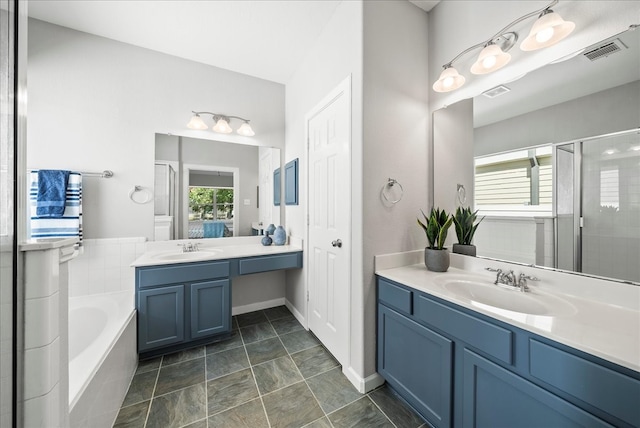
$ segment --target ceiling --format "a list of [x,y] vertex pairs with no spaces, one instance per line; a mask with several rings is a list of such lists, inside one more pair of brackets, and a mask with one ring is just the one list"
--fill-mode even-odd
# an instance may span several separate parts
[[[111,0],[28,0],[29,16],[55,24],[175,56],[284,84],[289,79],[319,36],[340,2],[339,0],[217,0],[213,1],[167,0],[158,1],[142,0],[117,1]],[[430,10],[438,1],[413,0],[412,3],[426,11]]]

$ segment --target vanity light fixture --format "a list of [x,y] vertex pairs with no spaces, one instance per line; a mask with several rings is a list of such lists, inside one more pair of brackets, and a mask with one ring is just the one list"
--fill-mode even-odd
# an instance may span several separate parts
[[250,137],[256,135],[249,124],[249,120],[236,116],[231,116],[209,112],[198,112],[192,111],[193,115],[187,126],[187,128],[201,130],[208,129],[207,125],[200,116],[202,114],[206,114],[211,115],[215,124],[212,128],[213,131],[220,133],[228,134],[234,132],[229,123],[231,119],[237,119],[243,121],[242,125],[235,131],[240,135]]
[[574,30],[575,26],[574,22],[565,21],[556,13],[549,9],[557,4],[560,0],[553,0],[545,7],[527,14],[515,20],[487,40],[467,48],[443,66],[444,69],[439,78],[433,85],[433,90],[437,92],[448,92],[460,88],[465,82],[465,78],[452,65],[466,54],[477,49],[482,48],[478,58],[470,69],[471,73],[478,75],[490,73],[503,67],[511,60],[511,55],[507,53],[514,45],[518,38],[518,34],[514,32],[507,32],[510,28],[525,20],[538,15],[539,19],[534,23],[529,35],[520,46],[521,50],[528,51],[544,48],[553,45],[566,37]]

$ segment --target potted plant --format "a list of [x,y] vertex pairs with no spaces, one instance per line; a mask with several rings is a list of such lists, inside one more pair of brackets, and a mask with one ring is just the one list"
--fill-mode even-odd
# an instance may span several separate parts
[[453,252],[455,253],[473,256],[476,256],[476,247],[472,243],[474,235],[479,224],[483,218],[476,222],[477,216],[477,210],[473,213],[470,208],[464,208],[458,207],[455,213],[452,217],[455,227],[458,243],[453,245]]
[[449,254],[444,245],[447,236],[448,230],[453,221],[452,217],[448,215],[445,211],[438,208],[432,208],[428,217],[423,211],[424,223],[418,218],[418,223],[424,230],[428,240],[429,246],[425,248],[425,264],[428,270],[438,272],[443,272],[447,271],[450,263]]

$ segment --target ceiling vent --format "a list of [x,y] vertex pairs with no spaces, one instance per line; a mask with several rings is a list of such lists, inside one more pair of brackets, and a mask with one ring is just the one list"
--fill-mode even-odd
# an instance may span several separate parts
[[481,94],[488,98],[495,98],[506,93],[510,91],[510,89],[504,85],[500,85],[484,92]]
[[606,57],[610,55],[621,51],[628,48],[620,39],[615,39],[589,50],[583,54],[585,57],[591,61],[594,61]]

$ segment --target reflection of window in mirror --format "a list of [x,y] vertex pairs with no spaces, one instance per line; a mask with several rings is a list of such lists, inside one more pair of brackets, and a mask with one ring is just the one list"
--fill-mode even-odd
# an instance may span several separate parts
[[552,214],[552,149],[551,144],[539,147],[507,152],[495,155],[475,157],[475,197],[474,206],[482,212],[501,212],[510,211],[544,213]]
[[189,239],[204,238],[212,238],[233,236],[234,198],[234,193],[233,188],[214,187],[204,186],[189,186],[189,220],[188,235]]

